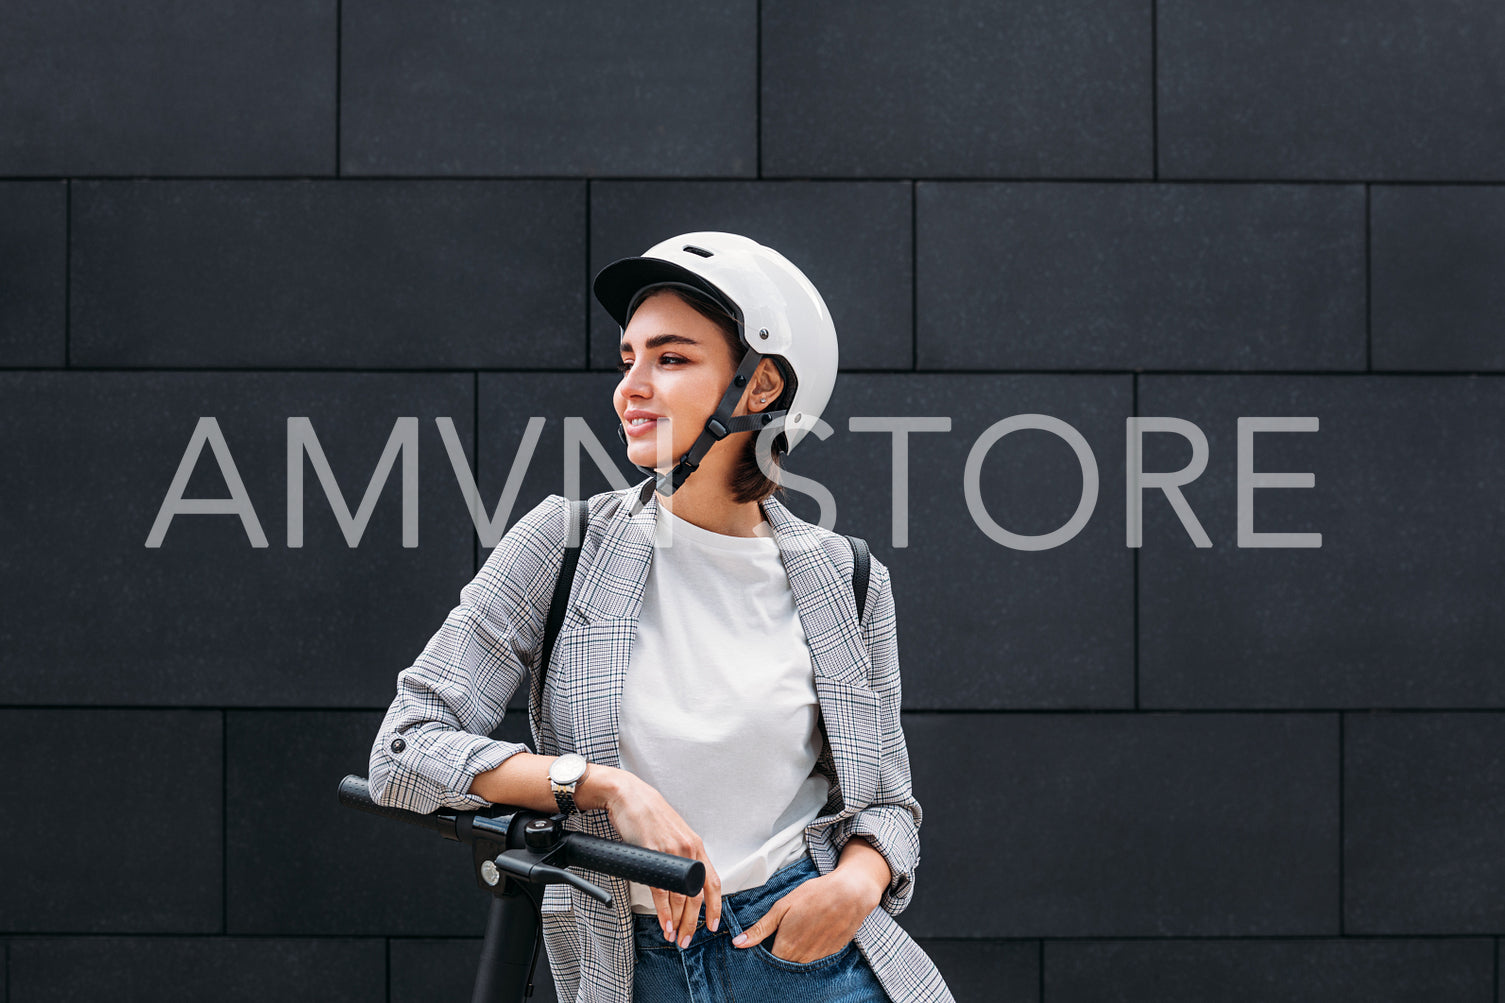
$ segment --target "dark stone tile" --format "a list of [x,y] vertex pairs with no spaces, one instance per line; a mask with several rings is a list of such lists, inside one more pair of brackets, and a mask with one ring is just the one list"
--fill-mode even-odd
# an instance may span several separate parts
[[193,1003],[210,999],[227,1003],[258,1003],[267,999],[287,1003],[367,1002],[386,999],[385,944],[381,939],[348,940],[327,938],[318,940],[162,937],[142,938],[25,938],[14,942],[12,979],[17,998],[42,1003],[88,1003],[101,999],[163,1003]]
[[[1198,550],[1160,491],[1144,492],[1144,544],[1139,559],[1139,694],[1143,707],[1473,707],[1505,704],[1505,676],[1494,670],[1505,635],[1496,600],[1505,588],[1505,565],[1499,561],[1500,498],[1505,495],[1505,381],[1464,377],[1145,377],[1139,380],[1139,413],[1150,416],[1175,416],[1198,425],[1210,445],[1206,471],[1181,491],[1213,546]],[[1253,490],[1254,528],[1258,533],[1319,533],[1320,549],[1240,548],[1237,544],[1237,429],[1239,416],[1310,416],[1319,421],[1319,432],[1254,434],[1254,471],[1313,473],[1314,488]],[[1177,471],[1190,463],[1190,447],[1179,435],[1159,433],[1145,435],[1145,471]]]
[[1359,6],[1305,3],[1300,0],[1215,0],[1209,3],[1161,3],[1157,23],[1158,150],[1161,176],[1278,179],[1499,179],[1505,176],[1505,91],[1498,86],[1498,58],[1505,39],[1505,8],[1491,0],[1464,0],[1419,6],[1406,0],[1379,0]]
[[923,806],[922,857],[914,900],[904,916],[911,934],[933,937],[1261,936],[1336,935],[1339,916],[1338,724],[1333,714],[910,714],[904,719],[916,796]]
[[[474,531],[434,420],[452,417],[462,446],[472,454],[473,377],[469,375],[107,373],[0,373],[0,450],[8,474],[0,521],[7,544],[0,552],[0,703],[383,706],[391,698],[393,677],[416,656],[474,573]],[[402,461],[394,462],[356,548],[347,543],[312,462],[303,456],[304,546],[288,547],[287,423],[290,416],[308,417],[348,508],[356,513],[399,417],[417,417],[419,456],[416,499],[417,547],[403,547]],[[157,548],[146,546],[184,456],[198,456],[184,499],[227,499],[231,493],[210,446],[189,450],[201,416],[215,417],[268,546],[255,547],[240,517],[176,514]]]
[[61,366],[65,364],[65,312],[67,187],[60,182],[0,182],[0,271],[6,277],[0,291],[0,366]]
[[[227,909],[229,933],[255,935],[481,936],[490,900],[474,881],[468,848],[425,829],[355,811],[338,804],[337,786],[346,774],[366,775],[371,745],[382,719],[381,712],[233,711],[227,715]],[[510,717],[500,734],[508,741],[528,741],[526,719]]]
[[[1133,706],[1133,557],[1123,545],[1122,508],[1115,500],[1122,484],[1123,418],[1133,411],[1128,376],[847,375],[839,379],[825,418],[835,430],[824,443],[811,435],[791,454],[788,470],[825,486],[837,502],[836,530],[867,538],[875,556],[890,567],[896,605],[906,708],[1123,707]],[[1100,483],[1094,512],[1078,536],[1051,550],[1024,551],[993,542],[970,512],[963,487],[969,454],[994,424],[1016,414],[1041,414],[1066,422],[1078,431],[1092,451]],[[990,520],[1014,534],[1039,536],[1057,531],[1072,519],[1083,493],[1083,471],[1070,445],[1050,432],[1028,429],[1009,434],[986,450],[977,488]],[[896,546],[893,433],[849,431],[851,417],[949,417],[951,432],[915,432],[909,436],[907,544]],[[806,520],[817,521],[820,507],[799,482],[791,482],[789,505]]]
[[1039,1000],[1040,971],[1038,942],[1011,942],[921,939],[920,944],[937,965],[957,1003],[994,1003],[1001,1000],[1010,1003],[1032,1003]]
[[1364,195],[1360,186],[926,183],[917,186],[918,356],[921,368],[1072,369],[1364,369],[1365,365]]
[[[391,980],[390,1003],[426,1003],[438,999],[469,999],[475,982],[481,947],[480,939],[447,940],[397,939],[391,940]],[[541,953],[534,966],[534,993],[529,998],[529,1003],[557,1003],[547,958]]]
[[247,175],[329,174],[335,169],[336,0],[271,0],[255,3],[104,5],[76,0],[24,0],[7,4],[6,29],[0,37],[0,65],[6,66],[5,86],[0,88],[0,173],[36,175]]
[[[840,339],[840,364],[843,369],[911,369],[913,362],[912,316],[911,185],[898,182],[596,182],[591,193],[591,275],[620,257],[635,256],[672,235],[700,230],[721,230],[744,234],[779,251],[805,272],[828,305]],[[592,297],[592,367],[609,369],[617,363],[620,328]]]
[[973,0],[941,6],[917,2],[853,5],[816,5],[770,0],[762,5],[762,165],[765,176],[976,176],[1149,177],[1152,171],[1151,20],[1147,4],[1112,0],[997,4]]
[[1505,715],[1456,713],[1399,714],[1355,713],[1345,717],[1344,780],[1344,908],[1347,933],[1424,934],[1491,933],[1505,927],[1505,758]]
[[1345,939],[1280,941],[1151,941],[1047,942],[1045,946],[1045,997],[1055,1003],[1240,1003],[1428,1003],[1442,999],[1459,1003],[1486,1003],[1493,993],[1493,943],[1487,940],[1423,941]]
[[74,194],[71,358],[76,364],[105,366],[256,367],[562,367],[583,365],[585,186],[569,182],[100,182],[79,184]]
[[1371,191],[1373,364],[1376,369],[1446,370],[1505,370],[1505,287],[1500,280],[1505,271],[1505,187],[1452,186],[1448,187],[1377,186]]
[[648,0],[604,6],[571,0],[555,4],[421,7],[385,0],[353,6],[344,10],[342,43],[341,164],[351,174],[754,176],[757,170],[756,5],[751,0],[707,5],[683,0]]
[[[209,933],[222,929],[221,715],[215,711],[0,710],[0,730],[15,755],[5,791],[6,810],[0,813],[0,903],[0,930],[11,932]],[[13,945],[12,979],[19,987],[20,949]]]

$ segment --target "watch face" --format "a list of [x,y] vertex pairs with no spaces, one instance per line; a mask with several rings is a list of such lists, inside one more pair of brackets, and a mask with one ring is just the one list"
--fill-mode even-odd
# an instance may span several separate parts
[[556,783],[566,785],[576,782],[585,771],[587,763],[583,756],[575,753],[569,753],[558,757],[549,769],[549,777]]

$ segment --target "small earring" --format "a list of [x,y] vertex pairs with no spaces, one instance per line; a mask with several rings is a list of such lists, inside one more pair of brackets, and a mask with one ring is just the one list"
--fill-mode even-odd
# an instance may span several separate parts
[[761,399],[760,397],[760,403],[766,403],[766,397],[762,397]]

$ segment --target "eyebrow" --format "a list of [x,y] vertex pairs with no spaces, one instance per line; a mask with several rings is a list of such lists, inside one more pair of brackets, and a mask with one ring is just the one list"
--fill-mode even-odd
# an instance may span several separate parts
[[[694,346],[700,345],[699,341],[693,338],[682,335],[670,333],[665,333],[650,337],[645,344],[645,350],[652,350],[670,344],[680,344]],[[619,352],[629,352],[635,350],[625,339],[619,346]]]

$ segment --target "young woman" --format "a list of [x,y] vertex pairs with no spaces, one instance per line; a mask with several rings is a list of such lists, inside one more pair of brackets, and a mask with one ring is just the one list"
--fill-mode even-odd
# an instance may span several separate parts
[[[569,527],[567,501],[551,496],[511,528],[412,667],[399,674],[397,694],[371,750],[370,788],[377,802],[421,812],[501,803],[569,814],[567,826],[701,860],[707,869],[703,893],[694,899],[608,878],[612,909],[561,884],[547,888],[542,922],[560,1001],[770,999],[793,993],[829,1001],[950,1001],[950,993],[927,955],[893,920],[912,895],[921,811],[912,793],[903,732],[893,604],[887,568],[872,560],[864,614],[858,618],[848,540],[795,518],[773,497],[778,459],[813,427],[829,397],[837,369],[836,335],[822,298],[801,272],[776,251],[733,233],[699,232],[678,236],[605,268],[594,280],[595,296],[623,327],[616,408],[630,461],[652,474],[640,487],[593,496],[570,601],[542,687],[535,668]],[[512,692],[528,683],[534,747],[490,740]]]

